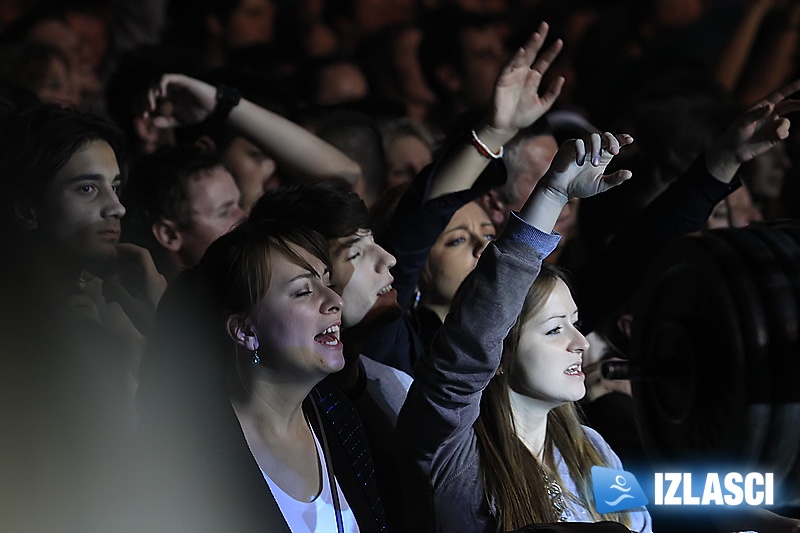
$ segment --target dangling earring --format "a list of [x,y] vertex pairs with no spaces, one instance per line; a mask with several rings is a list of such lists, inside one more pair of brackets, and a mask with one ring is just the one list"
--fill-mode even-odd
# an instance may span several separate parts
[[253,365],[258,365],[260,362],[260,358],[258,354],[258,349],[256,349],[253,354],[252,361]]

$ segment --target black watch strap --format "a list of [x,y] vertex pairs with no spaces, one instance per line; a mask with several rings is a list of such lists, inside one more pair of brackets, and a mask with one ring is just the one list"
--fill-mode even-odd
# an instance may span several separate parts
[[241,99],[241,95],[238,89],[227,85],[222,84],[217,87],[216,94],[216,104],[214,109],[209,117],[210,121],[220,123],[225,121],[233,108],[237,106]]

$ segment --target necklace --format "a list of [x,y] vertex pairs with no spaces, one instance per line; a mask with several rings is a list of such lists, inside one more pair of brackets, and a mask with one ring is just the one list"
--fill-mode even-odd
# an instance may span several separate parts
[[556,480],[552,478],[543,472],[546,492],[558,516],[558,522],[566,522],[572,515],[571,511],[567,506],[563,494],[563,490]]

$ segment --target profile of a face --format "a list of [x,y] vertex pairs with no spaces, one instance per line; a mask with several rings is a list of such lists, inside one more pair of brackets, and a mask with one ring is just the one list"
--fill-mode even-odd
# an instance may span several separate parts
[[393,277],[389,271],[397,261],[392,255],[375,242],[371,230],[361,229],[352,235],[331,241],[330,251],[334,266],[333,279],[336,289],[341,295],[344,303],[343,320],[344,327],[348,328],[378,321],[387,321],[399,316],[400,310],[397,300],[397,291],[392,287]]
[[179,252],[183,265],[189,269],[198,263],[210,244],[219,237],[229,231],[247,215],[240,207],[240,192],[231,174],[221,165],[200,173],[188,182],[187,199],[190,222],[176,229],[179,236]]
[[541,406],[545,411],[566,403],[580,400],[586,392],[582,368],[583,356],[589,347],[588,341],[578,329],[578,310],[567,285],[557,278],[552,289],[538,310],[529,316],[522,326],[513,366],[509,371],[509,381],[512,391]]
[[98,266],[116,256],[116,247],[120,234],[120,220],[126,212],[117,195],[121,180],[120,171],[115,152],[105,140],[95,140],[89,142],[74,152],[68,161],[54,176],[47,186],[43,203],[34,213],[36,231],[61,255],[78,262],[83,269]]
[[[251,331],[245,331],[245,338],[236,339],[247,349],[258,349],[261,355],[259,365],[276,372],[317,380],[342,369],[344,365],[343,345],[339,338],[343,305],[341,297],[331,287],[330,272],[322,260],[297,245],[289,245],[292,249],[306,264],[291,260],[284,253],[274,248],[270,250],[271,279],[267,292],[255,306],[251,314],[254,321]],[[249,333],[255,336],[252,340],[248,338]]]

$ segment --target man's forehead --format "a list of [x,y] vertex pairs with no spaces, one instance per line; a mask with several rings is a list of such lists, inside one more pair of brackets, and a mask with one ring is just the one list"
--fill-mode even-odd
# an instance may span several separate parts
[[328,240],[331,250],[335,252],[349,247],[366,239],[370,239],[372,236],[372,230],[367,228],[360,228],[355,232],[346,236]]

